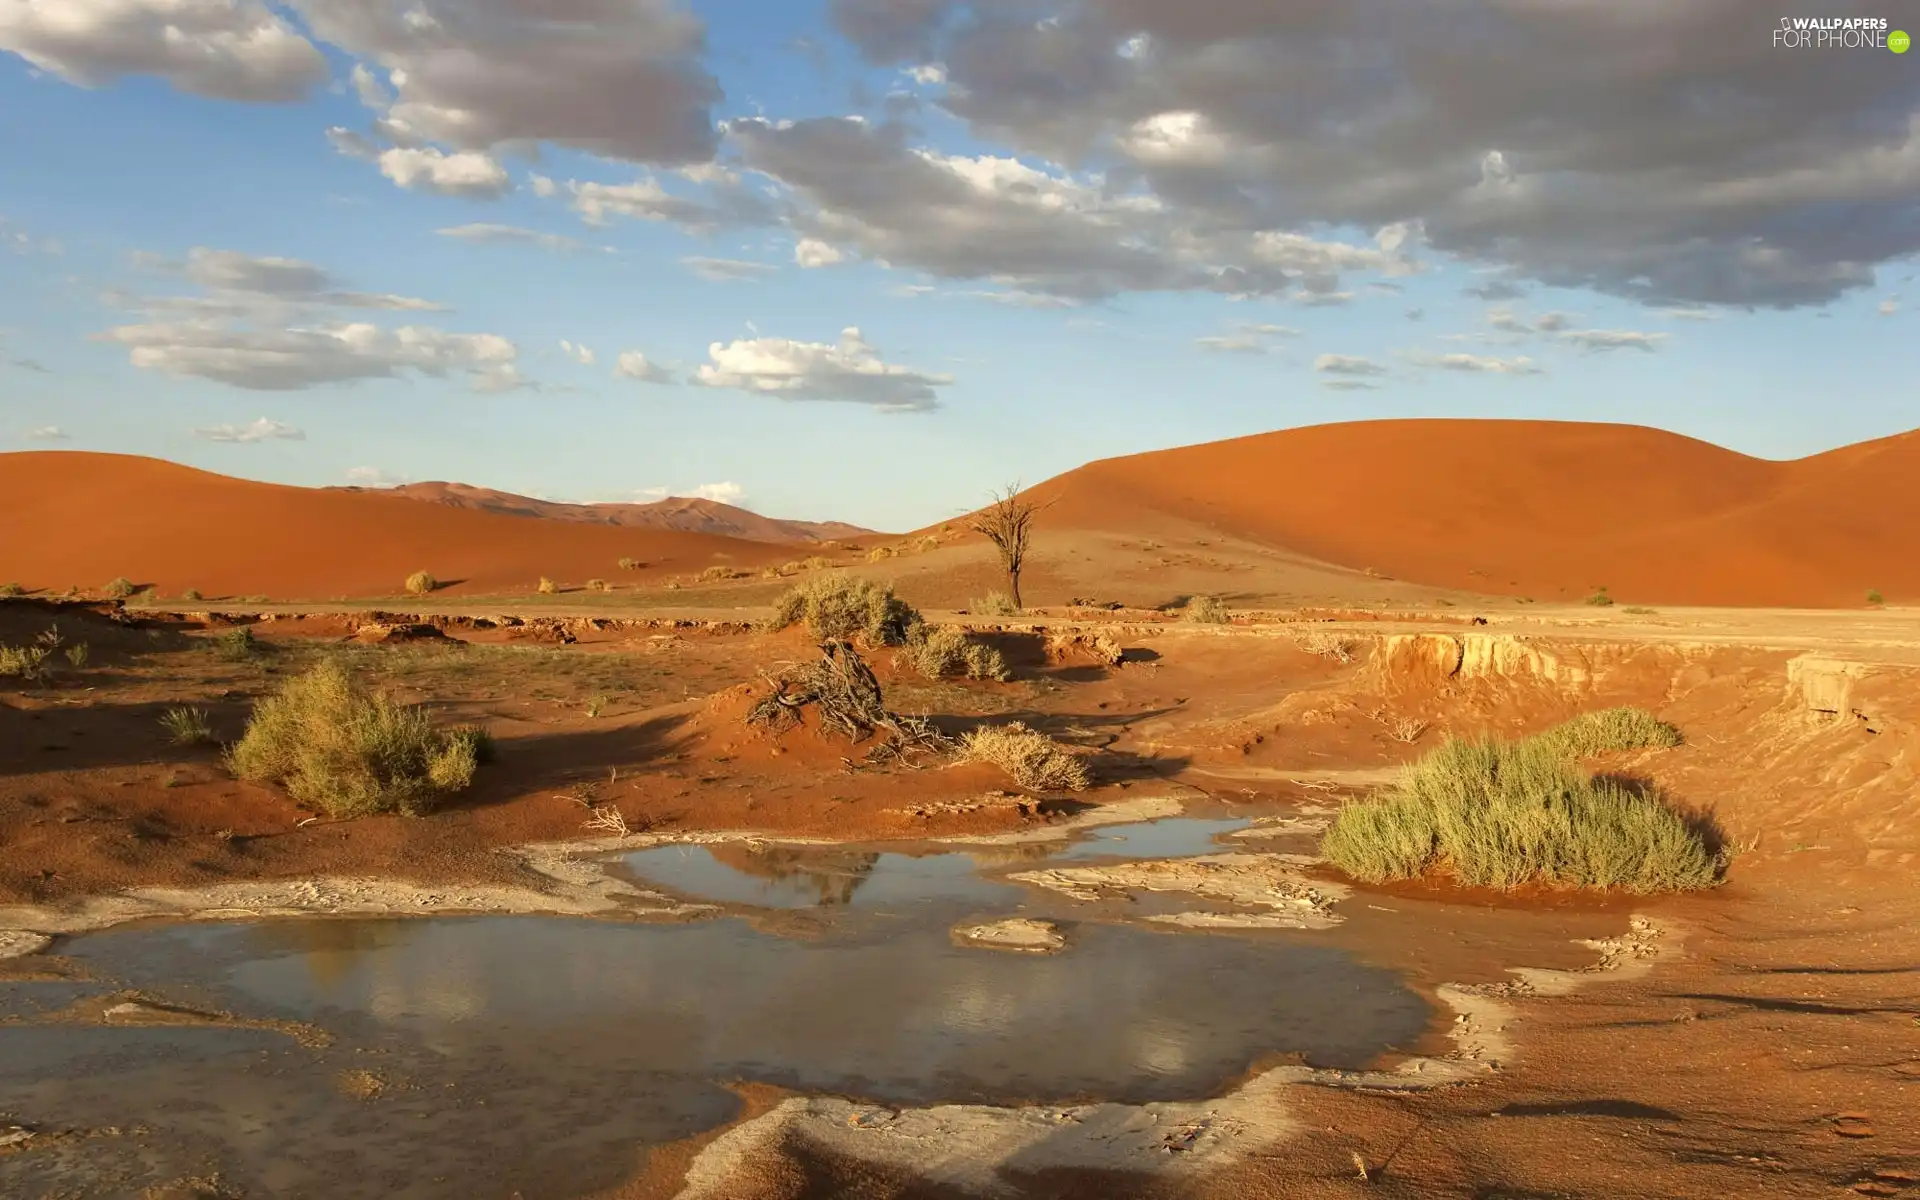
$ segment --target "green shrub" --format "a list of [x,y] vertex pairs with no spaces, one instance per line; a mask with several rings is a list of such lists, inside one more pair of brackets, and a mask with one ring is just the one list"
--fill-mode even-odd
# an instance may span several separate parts
[[1588,747],[1665,744],[1672,727],[1645,719],[1592,714],[1557,730],[1518,742],[1449,740],[1404,771],[1398,783],[1382,796],[1346,805],[1324,837],[1321,850],[1333,864],[1356,879],[1372,883],[1411,878],[1441,869],[1462,884],[1509,889],[1528,883],[1647,892],[1715,887],[1723,875],[1726,858],[1709,844],[1702,831],[1652,793],[1613,779],[1589,777],[1571,758]]
[[213,640],[216,652],[220,657],[229,661],[243,661],[252,659],[262,647],[250,626],[243,626],[222,634]]
[[76,670],[84,668],[89,660],[90,654],[90,649],[87,643],[82,642],[66,647],[63,654],[71,666]]
[[793,587],[776,601],[776,611],[769,628],[779,630],[804,622],[810,634],[818,639],[860,639],[870,646],[906,645],[923,620],[916,611],[896,596],[890,586],[836,572],[813,577]]
[[137,590],[136,585],[124,577],[117,577],[106,584],[103,590],[108,597],[115,599],[125,599],[131,597]]
[[167,710],[160,720],[161,726],[167,733],[171,742],[177,745],[192,745],[214,741],[207,713],[201,709],[193,707],[176,707]]
[[189,588],[181,593],[181,600],[192,602],[198,602],[203,600],[204,598],[200,591],[194,588]]
[[40,680],[46,674],[45,663],[51,652],[48,648],[40,646],[15,647],[0,645],[0,677],[16,677],[29,681]]
[[537,590],[540,594],[547,595],[555,594],[559,591],[558,586],[552,579],[543,576],[539,580],[537,586]]
[[439,584],[435,577],[426,571],[416,571],[405,579],[405,590],[409,593],[415,595],[427,595],[437,590]]
[[1193,596],[1182,609],[1183,619],[1189,622],[1209,624],[1228,624],[1232,617],[1225,602],[1214,596]]
[[1608,589],[1604,586],[1600,586],[1595,593],[1587,597],[1585,602],[1590,605],[1603,607],[1612,605],[1616,602],[1608,593]]
[[1884,605],[1884,598],[1881,592],[1877,589],[1869,589],[1866,594],[1866,602],[1871,605]]
[[877,546],[868,552],[868,561],[875,564],[895,557],[895,552],[893,548],[886,546]]
[[740,573],[730,566],[722,565],[713,565],[702,570],[698,577],[698,582],[720,582],[733,580],[738,577]]
[[978,680],[1005,681],[1012,674],[1002,654],[996,649],[981,642],[954,626],[929,626],[919,625],[909,634],[908,657],[917,671],[925,678],[935,680],[957,676]]
[[1002,616],[1020,616],[1021,610],[1008,594],[997,590],[988,592],[983,598],[970,602],[969,607],[970,611],[979,615]]
[[623,557],[618,560],[617,566],[624,571],[632,571],[639,570],[644,564],[637,560],[631,557]]
[[967,760],[989,763],[1000,768],[1020,786],[1036,791],[1082,791],[1091,785],[1090,776],[1083,762],[1044,734],[1017,722],[1008,725],[983,727],[965,735],[961,742],[961,756]]
[[441,798],[469,786],[489,742],[474,728],[436,731],[425,709],[403,705],[367,689],[337,661],[326,660],[256,706],[243,738],[228,751],[229,766],[239,778],[282,785],[293,799],[340,818],[393,811],[416,815],[429,811]]
[[1577,758],[1609,751],[1667,748],[1681,745],[1682,735],[1677,727],[1661,720],[1645,710],[1631,707],[1617,707],[1582,714],[1528,740],[1550,745],[1566,756]]
[[24,589],[18,583],[0,583],[0,598],[18,597],[24,594]]

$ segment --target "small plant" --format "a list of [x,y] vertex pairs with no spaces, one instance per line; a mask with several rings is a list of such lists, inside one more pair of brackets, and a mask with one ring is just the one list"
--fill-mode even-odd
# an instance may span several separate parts
[[778,573],[784,576],[801,573],[807,569],[805,562],[796,560],[785,563],[777,568]]
[[39,680],[45,676],[45,663],[51,651],[41,646],[15,647],[0,645],[0,677],[15,677],[31,682]]
[[1606,585],[1600,585],[1593,594],[1587,597],[1585,601],[1588,605],[1603,607],[1611,606],[1616,602],[1608,593]]
[[1623,614],[1640,616],[1649,615],[1655,615],[1656,610],[1648,607],[1638,606],[1630,606],[1621,610]]
[[585,706],[586,715],[590,718],[598,718],[605,712],[610,699],[602,694],[596,694],[588,699]]
[[1231,614],[1225,603],[1216,596],[1193,596],[1182,610],[1183,619],[1189,622],[1209,624],[1228,624],[1231,620]]
[[60,632],[57,623],[50,623],[48,628],[38,635],[35,640],[36,644],[50,651],[60,649],[65,643],[64,637]]
[[1530,739],[1550,745],[1561,753],[1571,757],[1585,757],[1604,752],[1670,748],[1680,745],[1683,739],[1680,730],[1643,709],[1628,707],[1616,707],[1582,714]]
[[213,641],[217,655],[228,661],[246,661],[255,657],[262,647],[250,626],[243,626],[221,634]]
[[790,589],[776,603],[776,612],[768,627],[776,631],[804,622],[810,634],[818,640],[862,638],[869,646],[905,645],[922,621],[918,613],[893,593],[892,587],[840,573],[816,576]]
[[427,595],[437,590],[440,585],[433,575],[425,571],[416,571],[405,579],[405,590],[409,593],[415,595]]
[[618,560],[617,566],[624,571],[635,571],[641,569],[645,564],[631,557],[623,557]]
[[554,580],[543,576],[538,580],[537,590],[540,594],[547,595],[556,594],[559,590],[557,585]]
[[85,668],[90,656],[90,650],[87,643],[82,642],[66,647],[64,655],[71,667],[77,670]]
[[214,740],[207,714],[204,710],[193,707],[175,707],[167,710],[159,722],[173,744],[182,746],[208,743]]
[[1021,615],[1021,608],[1008,593],[995,590],[987,593],[983,598],[970,602],[969,609],[973,612],[984,615],[1008,617]]
[[589,808],[590,816],[584,823],[584,828],[622,838],[630,836],[631,831],[623,815],[618,808],[611,805]]
[[368,690],[337,660],[326,660],[256,706],[243,737],[228,750],[228,765],[240,779],[280,784],[296,802],[314,806],[337,818],[396,811],[414,816],[429,811],[437,801],[470,785],[478,766],[490,752],[491,739],[473,727],[437,731],[426,711]]
[[868,561],[872,563],[879,563],[895,557],[895,551],[889,546],[877,546],[868,552]]
[[181,600],[192,602],[201,602],[204,598],[200,591],[194,588],[189,588],[181,593]]
[[1871,605],[1879,606],[1884,604],[1884,598],[1881,592],[1877,589],[1869,589],[1866,593],[1866,602]]
[[929,535],[921,537],[915,544],[916,550],[922,554],[939,548],[940,542],[937,537]]
[[604,579],[590,579],[586,585],[589,590],[600,593],[610,593],[612,590],[612,585],[605,580]]
[[704,583],[729,581],[737,578],[739,574],[734,568],[724,565],[713,565],[702,570],[698,577],[698,582]]
[[1395,716],[1386,719],[1383,723],[1389,735],[1393,740],[1405,744],[1414,744],[1429,727],[1429,723],[1420,719],[1404,716]]
[[10,598],[24,595],[24,589],[18,583],[0,583],[0,598]]
[[957,676],[978,680],[1005,681],[1012,675],[1003,656],[998,650],[975,639],[959,628],[945,625],[930,627],[916,626],[909,636],[907,656],[917,671],[925,678],[935,680]]
[[138,589],[134,583],[125,577],[117,577],[106,584],[103,589],[104,593],[110,598],[123,600],[134,595]]
[[800,565],[803,570],[811,571],[831,568],[833,564],[831,560],[822,556],[815,555],[804,559]]
[[968,734],[961,740],[961,753],[966,760],[989,763],[1000,768],[1019,785],[1034,791],[1082,791],[1091,785],[1091,778],[1084,763],[1044,734],[1017,722],[1008,725],[983,727]]
[[1298,636],[1297,641],[1303,651],[1343,663],[1349,663],[1354,660],[1358,645],[1355,639],[1326,631],[1310,631]]

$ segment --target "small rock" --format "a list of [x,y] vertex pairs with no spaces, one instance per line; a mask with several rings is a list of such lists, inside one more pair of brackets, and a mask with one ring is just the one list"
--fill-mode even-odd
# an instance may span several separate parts
[[953,937],[961,944],[1026,953],[1052,953],[1064,948],[1065,938],[1057,926],[1050,922],[1027,918],[1013,918],[1002,921],[954,928]]

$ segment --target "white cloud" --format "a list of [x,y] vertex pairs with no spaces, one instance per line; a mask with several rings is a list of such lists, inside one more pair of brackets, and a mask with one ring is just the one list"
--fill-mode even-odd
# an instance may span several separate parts
[[228,100],[264,102],[296,101],[328,77],[327,65],[321,53],[286,20],[258,0],[7,0],[0,4],[0,50],[12,51],[42,70],[81,86],[100,86],[132,73],[160,76],[182,91]]
[[553,179],[538,173],[531,173],[529,177],[529,186],[535,196],[543,199],[554,197],[558,192],[559,186]]
[[209,441],[246,444],[274,440],[305,440],[306,434],[301,429],[263,417],[244,425],[224,425],[194,429],[195,436]]
[[572,198],[571,207],[589,225],[606,225],[615,217],[654,222],[669,222],[691,232],[708,233],[728,226],[764,223],[773,219],[773,206],[764,194],[745,187],[735,175],[709,176],[704,196],[681,195],[666,189],[655,177],[642,177],[624,185],[572,180],[564,186]]
[[1891,316],[1900,310],[1900,298],[1897,294],[1882,300],[1876,308],[1880,316]]
[[760,337],[709,345],[710,363],[699,366],[693,381],[704,386],[728,388],[793,400],[839,401],[867,405],[886,411],[931,411],[939,406],[936,389],[954,383],[951,375],[924,372],[883,361],[855,327],[845,328],[837,345]]
[[1574,330],[1558,335],[1560,339],[1587,351],[1594,352],[1634,349],[1650,352],[1658,348],[1670,336],[1663,332],[1645,332],[1626,330]]
[[369,466],[361,466],[348,469],[346,477],[350,483],[360,486],[371,487],[393,487],[409,482],[405,477],[392,474],[380,468]]
[[1489,326],[1502,332],[1524,334],[1531,332],[1528,325],[1509,309],[1497,309],[1489,312],[1486,319]]
[[1315,359],[1314,370],[1319,373],[1346,376],[1377,376],[1386,374],[1386,367],[1367,357],[1336,354],[1322,354]]
[[673,372],[651,360],[641,351],[627,351],[619,354],[615,369],[615,375],[641,382],[663,384],[675,382]]
[[45,441],[57,441],[70,440],[71,435],[61,427],[56,425],[45,425],[28,430],[26,435],[30,440]]
[[569,359],[583,366],[595,365],[596,357],[593,351],[586,346],[562,339],[559,343],[562,351]]
[[134,254],[134,264],[156,274],[178,277],[198,285],[208,293],[204,298],[164,297],[130,305],[154,312],[186,313],[203,316],[282,311],[313,306],[393,311],[441,312],[445,306],[415,297],[344,290],[330,273],[304,260],[273,256],[253,256],[233,251],[194,246],[182,262],[148,254]]
[[1530,375],[1543,373],[1542,369],[1525,355],[1507,358],[1460,353],[1444,354],[1421,360],[1428,365],[1451,371],[1516,375]]
[[511,341],[493,334],[456,334],[412,325],[388,330],[364,322],[318,328],[236,329],[209,322],[128,324],[97,336],[129,347],[130,362],[136,367],[178,376],[203,378],[252,390],[287,390],[366,379],[398,377],[410,372],[437,377],[465,375],[477,391],[501,391],[526,386],[515,365],[518,351]]
[[1570,329],[1576,322],[1572,314],[1558,311],[1552,311],[1539,316],[1534,322],[1534,328],[1543,333],[1559,333]]
[[379,152],[377,159],[382,174],[403,188],[425,190],[447,195],[484,199],[496,198],[511,190],[512,184],[507,171],[499,162],[486,153],[471,151],[447,153],[432,147],[392,147]]
[[946,65],[939,63],[929,63],[909,67],[902,73],[917,84],[928,86],[944,84],[947,79]]
[[470,223],[435,230],[436,235],[465,241],[487,243],[519,243],[536,245],[549,250],[574,250],[581,246],[575,238],[505,224],[485,223]]
[[1272,324],[1243,324],[1224,334],[1205,336],[1196,339],[1196,344],[1204,350],[1226,353],[1265,354],[1273,348],[1274,339],[1300,336],[1300,330],[1291,327]]
[[842,262],[845,256],[838,248],[829,243],[816,238],[801,238],[795,246],[794,260],[802,269],[816,269],[831,266]]
[[1329,390],[1345,392],[1377,390],[1377,384],[1355,379],[1324,379],[1319,381],[1321,387]]
[[681,263],[700,278],[712,282],[754,281],[777,272],[778,268],[764,263],[733,259],[698,256],[688,256],[681,259]]
[[732,505],[737,505],[748,497],[746,491],[740,484],[730,481],[724,481],[699,485],[688,494],[692,497]]
[[1668,307],[1654,309],[1654,314],[1671,319],[1701,321],[1719,320],[1721,313],[1715,310],[1704,308],[1680,308]]

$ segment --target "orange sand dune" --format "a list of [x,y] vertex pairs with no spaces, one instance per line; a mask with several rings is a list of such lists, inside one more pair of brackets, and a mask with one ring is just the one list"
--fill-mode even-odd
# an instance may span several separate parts
[[[541,576],[577,585],[595,577],[617,582],[658,581],[718,564],[753,567],[791,557],[792,549],[711,535],[534,519],[425,503],[399,496],[294,487],[234,479],[151,458],[76,452],[0,453],[0,580],[34,588],[96,588],[119,576],[174,596],[191,587],[210,597],[257,594],[283,600],[393,595],[413,571],[426,570],[458,594],[531,591]],[[648,564],[641,572],[623,572],[616,564],[625,556]]]
[[1033,488],[1032,495],[1058,503],[1042,520],[1051,526],[1142,534],[1196,525],[1344,566],[1426,584],[1555,600],[1583,598],[1603,584],[1623,603],[1818,606],[1861,605],[1872,588],[1892,602],[1920,602],[1920,430],[1784,463],[1757,459],[1672,433],[1637,426],[1538,421],[1402,420],[1330,424],[1097,462]]

